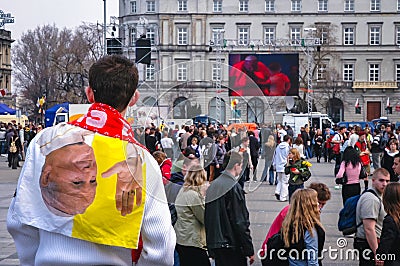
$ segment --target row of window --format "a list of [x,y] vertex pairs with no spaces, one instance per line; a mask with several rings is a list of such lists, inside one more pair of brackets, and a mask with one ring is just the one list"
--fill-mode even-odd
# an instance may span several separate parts
[[[376,82],[380,81],[381,73],[381,65],[378,63],[370,63],[368,66],[368,81],[372,82]],[[355,64],[351,63],[344,63],[343,66],[342,77],[344,82],[350,82],[354,81]],[[177,64],[177,68],[176,77],[177,81],[188,81],[188,68],[186,62],[182,62]],[[317,81],[325,81],[326,79],[327,70],[328,64],[320,64],[317,68]],[[145,80],[150,81],[155,81],[155,68],[154,64],[146,66],[145,76]],[[221,69],[219,63],[212,63],[212,80],[215,81],[219,80],[221,76]],[[400,65],[398,62],[395,66],[395,77],[397,82],[400,82]]]
[[[291,0],[291,12],[302,12],[302,0]],[[344,12],[355,12],[355,0],[344,0]],[[370,12],[381,12],[381,0],[370,0]],[[320,12],[328,12],[328,0],[317,0],[317,10]],[[239,0],[238,11],[241,12],[249,12],[249,0]],[[184,12],[188,11],[188,0],[177,0],[178,4],[177,11]],[[265,12],[275,12],[275,0],[265,0]],[[146,0],[146,12],[156,12],[156,4],[155,0]],[[213,12],[222,12],[222,4],[223,0],[213,0]],[[138,13],[138,6],[137,1],[130,1],[131,13]],[[396,6],[396,10],[400,12],[400,0],[397,0]]]

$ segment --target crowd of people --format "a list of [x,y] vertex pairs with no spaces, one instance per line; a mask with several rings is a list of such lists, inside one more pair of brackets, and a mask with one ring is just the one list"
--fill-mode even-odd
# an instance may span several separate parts
[[[399,135],[389,126],[375,130],[356,128],[315,129],[305,125],[296,137],[290,127],[278,124],[275,128],[262,126],[260,130],[248,131],[244,129],[228,130],[222,125],[193,125],[167,130],[152,127],[133,130],[123,117],[128,106],[133,106],[139,98],[137,69],[128,59],[118,56],[106,56],[94,63],[89,72],[89,86],[85,91],[88,101],[93,103],[88,112],[82,119],[41,130],[30,125],[30,131],[8,125],[5,141],[9,156],[9,166],[19,165],[14,153],[26,160],[7,217],[7,228],[14,239],[21,265],[133,265],[210,265],[213,257],[215,265],[247,265],[255,261],[256,254],[250,229],[249,212],[246,205],[246,182],[267,182],[275,187],[276,200],[289,203],[279,213],[271,226],[261,249],[265,255],[274,243],[280,242],[285,251],[295,250],[299,254],[309,251],[305,257],[287,255],[283,261],[273,261],[274,265],[320,265],[325,239],[325,230],[319,214],[332,196],[326,184],[314,182],[304,187],[311,175],[309,159],[315,156],[318,163],[335,161],[332,176],[347,179],[342,184],[342,197],[344,205],[355,196],[360,196],[356,208],[356,227],[354,246],[363,255],[369,250],[368,256],[360,256],[360,265],[398,265],[399,259],[387,260],[384,255],[393,254],[400,257],[400,251],[396,243],[400,238],[400,189],[398,177],[400,173]],[[268,263],[269,256],[264,256],[262,263]],[[264,165],[259,164],[259,157],[264,158]],[[365,191],[361,194],[361,181]],[[115,90],[109,90],[110,83]]]

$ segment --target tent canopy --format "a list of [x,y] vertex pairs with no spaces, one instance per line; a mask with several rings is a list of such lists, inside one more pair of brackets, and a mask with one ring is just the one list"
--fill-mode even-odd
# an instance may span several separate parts
[[16,110],[13,109],[8,107],[6,104],[0,103],[0,115],[8,115],[6,114],[14,115],[16,114]]
[[56,113],[67,113],[69,110],[69,104],[68,102],[64,102],[64,103],[54,105],[54,106],[50,108],[45,111],[45,127],[49,127],[53,125],[53,123]]

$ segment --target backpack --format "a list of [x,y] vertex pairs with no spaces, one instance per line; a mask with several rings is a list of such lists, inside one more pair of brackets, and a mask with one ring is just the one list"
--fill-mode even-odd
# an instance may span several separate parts
[[[366,193],[367,192],[373,193],[379,200],[381,200],[377,194],[372,190],[366,190],[360,195],[358,195],[348,198],[345,203],[343,208],[342,209],[339,213],[338,228],[338,230],[342,232],[344,236],[353,234],[357,232],[357,228],[362,225],[361,221],[358,225],[356,222],[356,212],[357,204],[362,194]],[[379,211],[380,213],[380,208]]]
[[16,140],[18,140],[18,136],[16,139],[11,141],[9,149],[10,154],[11,153],[16,153],[18,150],[16,144]]
[[[271,265],[272,266],[288,266],[289,264],[289,260],[287,259],[287,250],[285,249],[284,244],[281,233],[279,232],[269,238],[267,242],[267,250],[266,250],[264,255],[261,260],[263,266]],[[280,254],[278,258],[278,255],[278,251],[282,252]],[[282,255],[283,250],[286,250],[286,252]]]

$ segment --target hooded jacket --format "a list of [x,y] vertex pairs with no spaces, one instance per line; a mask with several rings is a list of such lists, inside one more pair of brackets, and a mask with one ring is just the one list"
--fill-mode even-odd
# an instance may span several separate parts
[[288,153],[289,155],[290,146],[288,142],[283,142],[279,144],[275,150],[275,152],[273,160],[273,165],[277,173],[278,172],[284,172],[287,161]]

